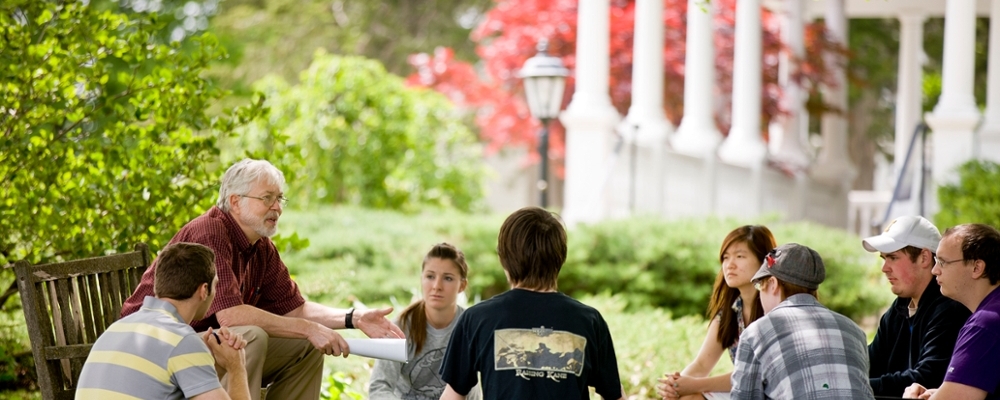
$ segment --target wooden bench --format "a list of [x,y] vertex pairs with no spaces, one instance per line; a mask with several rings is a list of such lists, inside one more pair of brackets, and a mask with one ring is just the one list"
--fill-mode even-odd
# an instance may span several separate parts
[[14,267],[25,316],[40,388],[44,399],[73,399],[79,374],[94,342],[119,316],[123,303],[134,291],[151,261],[148,246],[140,242],[132,252],[65,262],[33,266],[25,261],[15,262]]

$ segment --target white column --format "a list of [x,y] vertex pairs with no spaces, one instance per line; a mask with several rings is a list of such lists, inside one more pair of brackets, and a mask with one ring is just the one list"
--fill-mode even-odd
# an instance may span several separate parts
[[[916,125],[921,122],[922,94],[922,64],[921,60],[922,50],[924,15],[920,14],[905,14],[898,17],[900,24],[900,34],[897,89],[895,103],[896,101],[894,155],[894,177],[898,177],[905,159]],[[919,162],[919,154],[913,154],[911,158],[911,165],[917,166],[913,162]],[[921,143],[917,141],[914,151],[918,150]]]
[[704,5],[704,0],[688,0],[684,85],[684,113],[676,135],[671,138],[672,147],[679,152],[696,155],[712,154],[722,140],[722,135],[717,129],[714,118],[715,100],[715,50],[712,26],[713,22],[714,1]]
[[971,159],[975,155],[974,130],[981,116],[974,99],[973,89],[975,70],[974,60],[975,50],[976,0],[948,0],[946,7],[942,83],[942,93],[934,110],[925,117],[928,124],[933,131],[933,168],[934,184],[939,185],[956,182],[958,177],[956,169],[959,165]]
[[611,104],[609,93],[609,0],[581,0],[578,7],[578,18],[575,79],[576,88],[567,110],[561,114],[560,120],[566,128],[566,177],[564,191],[564,206],[563,217],[567,224],[596,221],[604,217],[606,205],[602,195],[603,187],[593,179],[604,175],[605,161],[609,153],[609,141],[614,127],[620,120],[620,116]]
[[990,18],[990,30],[987,66],[987,94],[986,109],[984,115],[985,119],[979,133],[981,144],[981,150],[979,154],[984,158],[1000,163],[1000,1],[994,0],[991,5]]
[[[845,189],[849,187],[858,172],[850,159],[848,149],[848,123],[843,113],[824,113],[821,122],[821,132],[823,140],[823,145],[811,170],[811,175],[819,181],[831,185],[838,185]],[[825,12],[826,25],[832,36],[839,42],[847,46],[848,42],[847,20],[845,14],[845,0],[827,0],[827,8]],[[835,87],[823,87],[823,98],[836,109],[847,111],[848,107],[846,71],[842,68],[837,68],[832,73],[832,77],[836,83]],[[828,57],[842,58],[840,55],[832,54]]]
[[792,79],[793,59],[804,59],[804,38],[802,0],[783,0],[784,9],[780,16],[782,41],[787,44],[788,50],[780,52],[779,65],[779,83],[783,91],[781,102],[782,108],[788,113],[775,118],[769,125],[769,149],[774,160],[797,169],[804,169],[810,161],[803,144],[808,135],[808,120],[804,108],[805,97],[802,89]]
[[663,51],[664,47],[664,27],[663,18],[664,4],[663,0],[636,0],[636,11],[633,50],[632,100],[626,119],[630,124],[636,127],[634,140],[641,142],[645,146],[661,146],[671,128],[670,124],[666,118],[663,109],[664,63]]
[[728,136],[719,149],[719,157],[724,161],[734,165],[757,166],[763,161],[766,154],[766,147],[761,137],[760,126],[762,78],[761,17],[760,0],[741,0],[737,2],[735,29],[733,88],[732,99],[733,107],[731,128]]

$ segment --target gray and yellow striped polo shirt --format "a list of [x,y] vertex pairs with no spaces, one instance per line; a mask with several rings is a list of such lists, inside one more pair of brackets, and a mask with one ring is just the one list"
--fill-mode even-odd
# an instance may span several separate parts
[[114,323],[98,338],[89,355],[80,376],[75,399],[178,399],[189,398],[221,387],[214,367],[215,361],[208,348],[201,338],[179,315],[175,307],[168,302],[152,297],[146,297],[141,310]]

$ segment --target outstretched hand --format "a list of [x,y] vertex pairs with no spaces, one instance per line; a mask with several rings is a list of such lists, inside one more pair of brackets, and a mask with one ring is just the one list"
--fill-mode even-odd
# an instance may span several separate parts
[[405,338],[404,333],[386,317],[393,310],[392,306],[380,309],[356,310],[353,316],[353,325],[364,333],[370,338],[376,339],[385,338]]

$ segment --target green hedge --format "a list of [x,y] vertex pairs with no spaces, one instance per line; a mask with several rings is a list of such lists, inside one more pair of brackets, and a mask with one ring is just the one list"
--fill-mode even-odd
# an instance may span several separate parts
[[[283,216],[282,229],[308,239],[311,244],[307,249],[286,254],[285,259],[306,295],[315,300],[343,304],[349,300],[376,303],[408,304],[412,296],[419,294],[418,275],[423,255],[435,243],[442,241],[454,243],[466,253],[471,273],[468,294],[472,297],[488,298],[507,289],[507,284],[495,252],[497,231],[505,215],[471,215],[452,212],[427,212],[411,215],[394,212],[365,210],[354,208],[333,208],[307,212],[288,212]],[[569,254],[560,276],[560,290],[574,296],[610,293],[626,301],[628,311],[656,307],[668,309],[676,316],[704,313],[719,264],[717,260],[720,241],[734,227],[746,222],[717,219],[665,221],[654,218],[636,218],[579,226],[569,232]],[[820,290],[821,300],[831,308],[857,320],[875,314],[890,303],[892,297],[882,278],[877,257],[863,251],[859,238],[844,232],[810,223],[768,223],[780,244],[795,241],[815,248],[825,259],[828,278]]]
[[975,160],[966,163],[959,167],[960,182],[956,184],[942,186],[938,190],[938,195],[940,210],[935,217],[936,224],[941,230],[963,223],[984,223],[996,227],[1000,227],[1000,164],[992,162]]
[[[579,227],[570,236],[570,255],[560,279],[561,289],[574,295],[604,291],[609,291],[625,298],[631,307],[648,305],[670,309],[676,316],[704,313],[719,266],[718,254],[721,241],[730,230],[746,222],[719,219],[664,221],[653,218],[637,218]],[[863,251],[859,238],[841,231],[809,223],[765,223],[773,230],[778,243],[798,242],[816,249],[823,257],[827,270],[827,280],[818,291],[824,304],[837,311],[856,319],[876,313],[891,300],[888,288],[884,287],[876,257]]]

